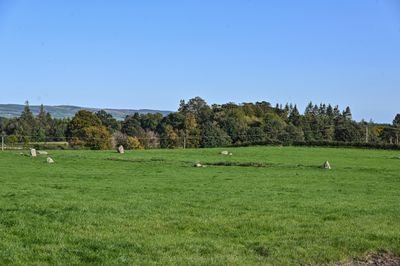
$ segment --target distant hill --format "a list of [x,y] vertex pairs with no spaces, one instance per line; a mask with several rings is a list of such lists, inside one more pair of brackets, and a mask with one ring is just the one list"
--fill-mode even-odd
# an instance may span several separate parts
[[[146,109],[132,110],[134,109],[120,109],[98,108],[92,108],[73,106],[63,105],[58,106],[44,106],[45,110],[50,113],[53,117],[58,118],[65,118],[72,117],[80,110],[86,110],[94,112],[101,110],[104,110],[109,113],[113,115],[117,120],[123,120],[127,115],[131,115],[137,112],[141,114],[152,113],[160,113],[164,115],[171,113],[170,111],[166,111]],[[0,117],[8,117],[6,118],[19,117],[24,108],[24,105],[14,104],[0,104]],[[33,105],[29,107],[36,116],[39,112],[41,106],[36,106]]]

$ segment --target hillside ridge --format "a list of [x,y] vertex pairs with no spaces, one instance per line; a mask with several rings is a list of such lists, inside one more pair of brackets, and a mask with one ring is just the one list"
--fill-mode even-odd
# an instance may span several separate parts
[[[51,114],[55,118],[69,118],[74,116],[77,111],[82,110],[86,110],[94,112],[101,110],[104,110],[112,115],[119,120],[123,120],[127,115],[131,115],[135,113],[143,114],[148,113],[160,113],[164,115],[171,113],[171,111],[160,110],[146,109],[130,109],[108,108],[101,108],[83,107],[71,105],[44,105],[45,110]],[[0,117],[11,118],[20,116],[24,108],[24,105],[18,104],[0,104]],[[40,109],[40,105],[31,105],[30,108],[34,115],[38,114]]]

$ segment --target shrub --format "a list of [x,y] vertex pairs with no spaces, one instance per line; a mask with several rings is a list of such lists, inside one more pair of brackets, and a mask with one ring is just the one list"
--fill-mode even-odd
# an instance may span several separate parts
[[128,142],[129,144],[127,148],[130,149],[140,150],[144,149],[144,147],[141,143],[137,137],[128,137]]
[[133,149],[144,149],[144,146],[137,137],[130,137],[120,132],[117,132],[113,134],[112,139],[113,145],[114,147],[118,147],[121,145],[126,149],[128,150]]
[[10,136],[6,136],[5,140],[6,144],[7,144],[11,146],[15,145],[18,141],[18,139],[16,135],[8,135]]
[[117,148],[118,147],[121,145],[126,149],[128,149],[129,143],[128,137],[127,135],[122,133],[118,131],[112,135],[112,141],[113,147]]
[[103,126],[98,127],[94,126],[90,126],[92,127],[85,128],[84,131],[85,147],[95,150],[105,150],[110,149],[112,148],[111,137],[111,136],[108,130]]

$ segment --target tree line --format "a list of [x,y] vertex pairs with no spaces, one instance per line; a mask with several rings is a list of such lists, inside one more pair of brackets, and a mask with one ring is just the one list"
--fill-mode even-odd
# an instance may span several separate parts
[[297,106],[290,104],[272,106],[269,102],[244,103],[240,104],[230,103],[219,105],[209,105],[201,97],[195,97],[187,101],[181,100],[178,111],[164,116],[158,113],[154,114],[142,114],[136,113],[127,117],[122,121],[118,121],[110,114],[102,110],[95,113],[83,110],[77,112],[73,118],[59,119],[53,118],[42,106],[38,115],[34,116],[27,102],[23,111],[18,118],[0,118],[0,129],[9,144],[15,143],[68,142],[71,148],[111,149],[121,145],[128,149],[159,148],[198,148],[266,144],[297,145],[306,144],[318,145],[343,143],[348,145],[367,144],[373,146],[399,145],[400,125],[400,114],[396,115],[392,124],[377,124],[371,121],[354,121],[349,106],[342,110],[337,106],[323,104],[315,105],[310,102],[302,114],[298,110]]

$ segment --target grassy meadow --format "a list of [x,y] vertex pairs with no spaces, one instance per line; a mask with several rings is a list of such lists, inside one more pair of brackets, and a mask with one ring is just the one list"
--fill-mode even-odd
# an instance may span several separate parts
[[[12,151],[0,153],[0,265],[93,264],[113,265],[118,264],[143,265],[292,265],[325,263],[341,261],[373,251],[384,250],[400,255],[400,151],[347,149],[279,147],[228,148],[234,156],[223,156],[218,153],[225,149],[161,150],[131,151],[121,155],[113,151],[49,151],[56,164],[46,164],[46,157],[31,158]],[[320,167],[328,159],[333,170],[325,170]],[[193,167],[196,162],[208,166],[199,168]]]

